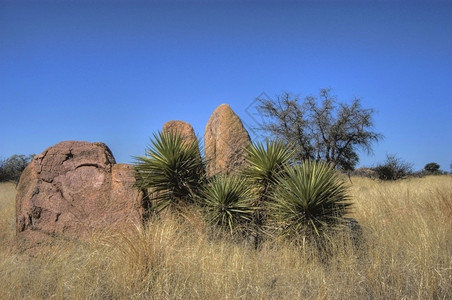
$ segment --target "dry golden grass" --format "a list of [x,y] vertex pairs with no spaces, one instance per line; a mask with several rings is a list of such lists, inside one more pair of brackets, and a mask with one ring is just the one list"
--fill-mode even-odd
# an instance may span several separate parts
[[85,243],[63,243],[55,245],[48,251],[33,257],[16,254],[11,250],[14,238],[14,185],[0,185],[0,296],[6,299],[255,299],[452,299],[452,176],[436,176],[395,182],[379,182],[355,177],[350,191],[355,202],[353,215],[363,227],[365,240],[359,249],[354,248],[347,236],[337,236],[331,246],[333,254],[329,260],[321,260],[314,249],[307,245],[292,246],[282,242],[268,241],[258,250],[239,242],[235,242],[223,237],[212,237],[207,227],[195,211],[187,211],[182,218],[169,214],[150,221],[146,230],[137,230],[133,233],[108,232],[98,233]]
[[9,245],[15,234],[15,198],[16,192],[14,183],[0,183],[0,250],[3,251]]

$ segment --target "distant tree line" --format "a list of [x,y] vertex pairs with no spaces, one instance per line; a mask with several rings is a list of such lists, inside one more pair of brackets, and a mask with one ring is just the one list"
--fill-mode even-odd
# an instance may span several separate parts
[[35,155],[18,155],[16,154],[6,159],[0,159],[0,182],[4,182],[9,181],[16,183],[18,182],[23,171],[31,161]]
[[411,177],[421,177],[431,175],[444,175],[448,173],[440,169],[440,165],[438,163],[434,162],[427,163],[422,171],[414,171],[411,163],[406,162],[394,154],[388,154],[384,162],[378,163],[375,167],[371,168],[361,168],[354,171],[353,175],[376,178],[382,180],[396,180]]

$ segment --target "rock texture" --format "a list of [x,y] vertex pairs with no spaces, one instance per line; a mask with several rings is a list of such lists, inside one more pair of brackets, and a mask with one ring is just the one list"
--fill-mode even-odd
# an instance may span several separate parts
[[165,123],[162,130],[176,133],[180,134],[184,140],[188,143],[191,143],[197,140],[194,129],[193,128],[190,124],[183,121],[174,120]]
[[205,156],[207,164],[207,176],[212,176],[218,174],[230,174],[235,172],[244,166],[245,148],[250,146],[251,142],[248,132],[244,127],[240,119],[227,104],[223,104],[216,108],[210,117],[206,126],[205,131],[204,138]]
[[357,176],[371,178],[377,178],[378,176],[377,172],[374,170],[370,168],[361,167],[353,171],[352,174],[353,176]]
[[71,141],[66,141],[49,148],[34,158],[24,171],[18,185],[16,200],[16,230],[19,249],[24,250],[48,243],[55,237],[59,237],[70,240],[87,238],[93,231],[125,228],[142,224],[145,212],[143,199],[145,194],[133,187],[135,180],[135,171],[133,165],[115,164],[115,160],[109,148],[104,143],[94,143]]

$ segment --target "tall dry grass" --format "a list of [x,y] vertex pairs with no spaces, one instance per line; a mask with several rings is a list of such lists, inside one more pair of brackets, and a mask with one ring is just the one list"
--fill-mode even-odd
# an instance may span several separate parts
[[213,234],[196,211],[187,211],[181,216],[167,214],[150,221],[146,229],[136,229],[134,233],[106,232],[93,235],[90,241],[83,243],[61,243],[34,257],[14,253],[12,249],[14,234],[14,186],[0,184],[0,297],[7,299],[240,299],[452,299],[452,176],[437,176],[395,182],[380,182],[354,177],[350,191],[355,202],[353,215],[363,227],[363,241],[357,250],[347,236],[336,236],[330,247],[333,254],[326,260],[319,256],[316,249],[307,244],[291,245],[281,241],[268,240],[258,251],[244,243]]

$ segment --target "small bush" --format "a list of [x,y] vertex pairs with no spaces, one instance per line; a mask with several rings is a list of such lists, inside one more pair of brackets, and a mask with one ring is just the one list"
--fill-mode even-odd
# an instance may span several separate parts
[[283,171],[293,158],[294,154],[294,150],[291,150],[289,147],[285,146],[283,142],[279,141],[271,141],[267,140],[265,145],[261,143],[253,144],[247,151],[246,159],[248,166],[244,173],[251,181],[259,187],[261,194],[268,194],[275,183],[275,179],[278,174]]
[[266,204],[268,202],[276,184],[277,176],[285,172],[285,170],[293,159],[294,151],[288,147],[281,141],[271,141],[267,140],[265,144],[259,143],[253,144],[247,151],[246,161],[248,167],[244,170],[244,174],[258,191],[258,196],[253,204],[256,208],[254,212],[253,219],[254,227],[255,225],[256,242],[261,239],[260,233],[267,222],[267,217]]
[[294,240],[305,237],[320,236],[338,225],[345,223],[345,217],[351,204],[347,191],[347,187],[341,174],[336,171],[332,166],[323,162],[307,161],[301,165],[286,169],[287,173],[279,178],[277,186],[273,194],[270,206],[271,217],[274,217],[278,227],[282,228],[283,235],[288,236]]
[[380,180],[396,180],[404,178],[413,173],[412,169],[412,165],[408,163],[403,161],[399,158],[394,155],[387,155],[385,162],[376,166],[374,169],[376,171],[377,175]]
[[31,161],[35,155],[27,155],[29,156],[15,154],[8,158],[4,160],[0,160],[0,182],[4,182],[9,181],[17,183],[18,182],[23,171]]
[[159,211],[171,205],[177,206],[183,203],[192,203],[194,202],[205,177],[205,165],[200,155],[197,140],[190,143],[186,143],[180,134],[169,132],[159,132],[158,134],[154,134],[154,138],[151,142],[151,146],[146,151],[146,155],[136,157],[136,186],[141,189],[148,189],[156,203],[154,208]]
[[431,175],[440,175],[444,173],[440,170],[440,165],[434,162],[432,162],[427,164],[426,164],[423,171],[428,174]]
[[255,197],[256,197],[246,178],[232,175],[228,176],[219,175],[212,178],[202,191],[207,219],[209,223],[224,229],[229,229],[231,234],[237,231],[241,231],[247,227],[246,224],[251,221],[253,213],[252,203]]

